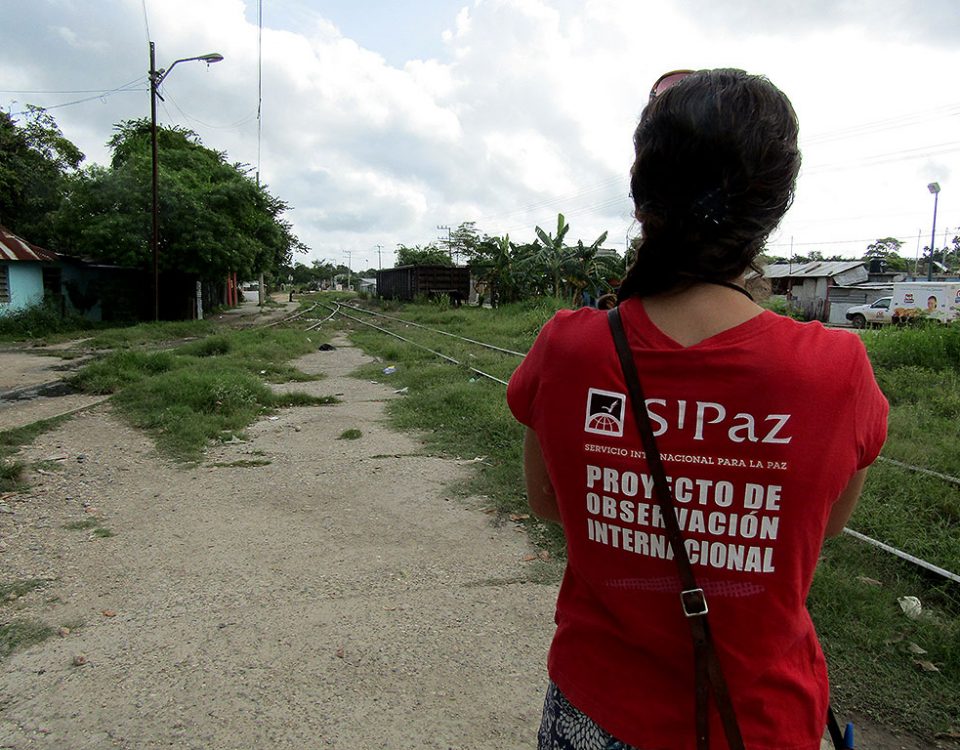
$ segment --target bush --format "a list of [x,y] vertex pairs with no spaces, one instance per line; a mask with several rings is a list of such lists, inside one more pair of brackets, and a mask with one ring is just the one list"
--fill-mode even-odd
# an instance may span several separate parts
[[904,327],[890,326],[864,335],[864,342],[875,367],[901,367],[908,366],[938,370],[960,370],[960,322],[944,325],[927,325]]
[[0,315],[0,337],[17,340],[37,338],[42,338],[49,335],[90,329],[94,324],[76,313],[61,314],[52,300],[16,311]]

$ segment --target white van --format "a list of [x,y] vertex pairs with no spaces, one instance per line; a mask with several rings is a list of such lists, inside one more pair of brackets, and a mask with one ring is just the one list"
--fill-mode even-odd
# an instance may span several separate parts
[[879,299],[869,305],[854,306],[847,310],[846,317],[855,328],[890,323],[907,323],[925,318],[947,323],[960,319],[960,282],[931,282],[898,282],[893,285],[893,296]]

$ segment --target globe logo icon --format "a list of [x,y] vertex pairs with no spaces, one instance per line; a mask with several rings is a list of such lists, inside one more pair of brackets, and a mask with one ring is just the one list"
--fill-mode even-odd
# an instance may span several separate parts
[[619,421],[608,414],[598,414],[593,416],[588,424],[591,429],[598,432],[615,433],[619,433],[621,428]]
[[619,437],[623,435],[623,416],[626,397],[624,394],[595,388],[590,388],[587,395],[586,416],[584,427],[585,432],[614,437]]

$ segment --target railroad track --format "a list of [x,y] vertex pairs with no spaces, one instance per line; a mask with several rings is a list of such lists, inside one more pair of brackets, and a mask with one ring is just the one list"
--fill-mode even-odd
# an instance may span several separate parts
[[[472,372],[506,386],[506,381],[462,362],[450,356],[351,313],[361,313],[365,316],[377,318],[449,337],[461,341],[488,349],[522,358],[525,353],[504,348],[420,324],[398,317],[338,303],[333,306],[317,303],[332,313],[324,320],[329,320],[338,315],[402,341],[414,347],[424,350],[449,363],[466,368]],[[844,534],[882,550],[937,576],[960,584],[960,575],[849,528],[844,528]],[[960,478],[880,456],[881,460],[904,470],[927,475],[955,485],[960,485]]]

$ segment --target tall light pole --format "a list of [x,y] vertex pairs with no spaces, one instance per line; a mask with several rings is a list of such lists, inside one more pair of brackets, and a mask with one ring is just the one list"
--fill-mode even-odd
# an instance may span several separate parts
[[149,45],[150,68],[149,72],[151,104],[151,142],[152,164],[152,222],[151,245],[153,261],[154,291],[154,320],[159,321],[159,220],[158,197],[158,157],[156,101],[158,97],[162,100],[159,90],[160,85],[178,63],[189,61],[202,61],[210,64],[222,61],[224,57],[218,53],[210,53],[200,56],[177,59],[166,69],[156,69],[155,60],[155,44],[150,40]]
[[375,246],[377,247],[378,255],[378,269],[382,269],[382,257],[381,252],[383,247],[380,243]]
[[936,221],[938,198],[940,190],[940,185],[936,182],[932,182],[927,186],[930,193],[934,194],[935,198],[933,216],[932,233],[928,266],[927,280],[931,282],[932,278],[933,263],[936,231]]

